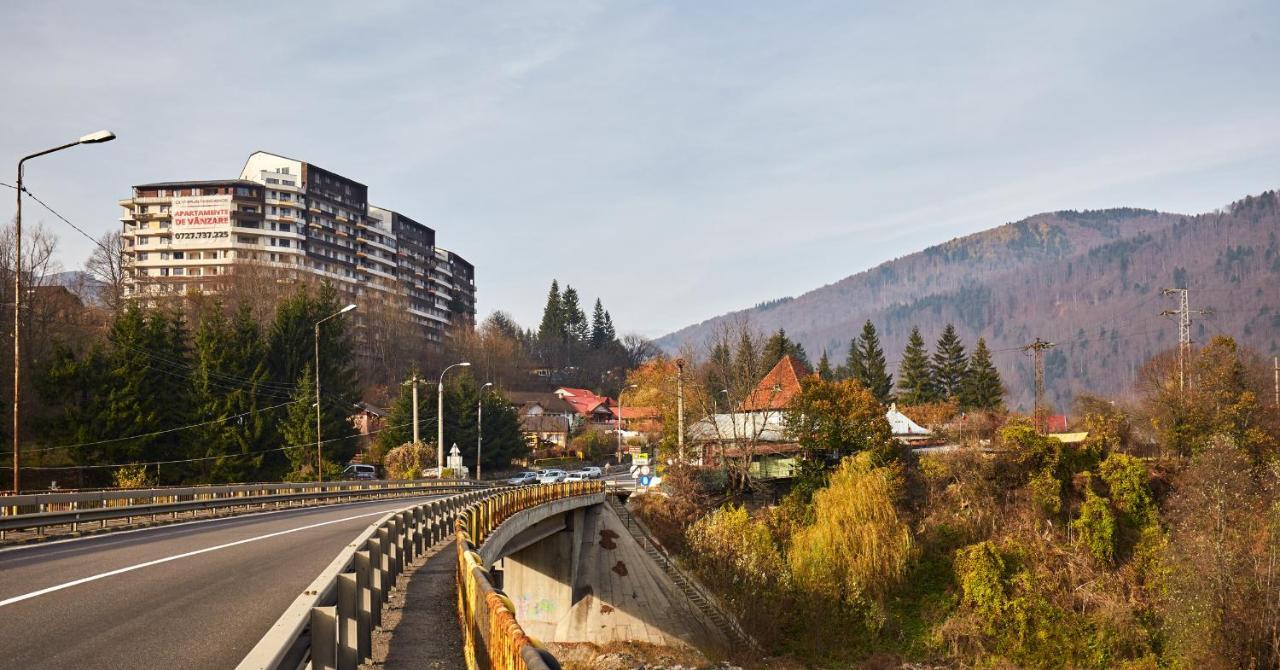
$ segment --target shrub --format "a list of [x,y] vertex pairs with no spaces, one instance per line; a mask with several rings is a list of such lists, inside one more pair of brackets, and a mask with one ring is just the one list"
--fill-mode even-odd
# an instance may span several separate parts
[[[765,525],[752,520],[744,507],[727,506],[716,510],[691,525],[687,532],[687,540],[691,553],[693,567],[704,582],[719,594],[741,623],[767,645],[780,633],[777,612],[788,611],[786,596],[790,577],[787,564]],[[760,603],[770,603],[770,607],[760,607]]]
[[422,477],[425,469],[433,466],[436,459],[434,446],[423,442],[411,443],[404,444],[389,451],[385,457],[384,464],[386,475],[389,479],[417,479]]
[[1030,478],[1028,486],[1033,506],[1043,517],[1050,518],[1057,517],[1062,511],[1062,484],[1051,469],[1047,467],[1042,469]]
[[1108,564],[1113,561],[1115,552],[1116,520],[1106,499],[1093,492],[1091,488],[1086,488],[1086,498],[1080,509],[1080,516],[1072,523],[1072,527],[1078,534],[1079,540],[1097,560]]
[[1003,574],[1005,570],[1005,562],[1000,552],[992,542],[986,541],[956,551],[955,568],[956,576],[962,590],[964,604],[971,606],[990,623],[1000,616],[1007,602],[1003,584]]
[[140,489],[150,487],[152,483],[148,475],[145,465],[141,464],[125,466],[117,469],[112,473],[114,486],[121,489]]

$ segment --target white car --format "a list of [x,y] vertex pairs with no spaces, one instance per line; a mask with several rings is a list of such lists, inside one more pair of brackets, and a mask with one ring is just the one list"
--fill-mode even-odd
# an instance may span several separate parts
[[564,478],[563,481],[567,483],[570,482],[581,482],[586,481],[590,478],[587,473],[583,471],[576,471],[568,473]]
[[567,474],[564,470],[550,469],[538,472],[538,484],[554,484],[563,481]]
[[601,468],[596,466],[589,466],[581,469],[580,472],[585,475],[589,479],[599,479],[603,476],[603,472]]

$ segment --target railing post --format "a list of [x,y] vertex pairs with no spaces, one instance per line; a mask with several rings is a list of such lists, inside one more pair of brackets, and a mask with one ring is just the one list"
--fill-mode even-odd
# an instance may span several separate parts
[[358,599],[357,620],[357,636],[359,656],[362,660],[371,656],[372,612],[373,594],[370,588],[372,576],[372,566],[369,550],[355,552],[353,562],[357,578]]
[[336,670],[337,619],[335,607],[313,607],[311,611],[310,624],[312,670]]
[[379,569],[381,577],[379,586],[381,590],[381,602],[386,602],[389,598],[389,592],[394,583],[394,576],[391,572],[393,559],[390,555],[390,538],[389,531],[385,526],[377,530],[376,537],[379,547]]
[[381,608],[384,601],[383,586],[386,574],[383,570],[384,560],[381,549],[381,542],[375,536],[367,541],[368,552],[370,559],[370,580],[369,585],[371,596],[370,610],[371,614],[371,627],[376,628],[381,627]]
[[343,573],[338,575],[337,586],[337,617],[338,639],[337,662],[338,670],[355,670],[360,663],[358,635],[359,599],[360,593],[357,574],[353,573]]

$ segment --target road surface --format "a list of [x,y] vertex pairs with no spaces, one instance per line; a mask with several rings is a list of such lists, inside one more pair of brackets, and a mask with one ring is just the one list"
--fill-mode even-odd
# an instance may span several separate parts
[[0,550],[0,668],[233,668],[312,580],[366,527],[383,514],[439,495],[292,510],[174,525]]

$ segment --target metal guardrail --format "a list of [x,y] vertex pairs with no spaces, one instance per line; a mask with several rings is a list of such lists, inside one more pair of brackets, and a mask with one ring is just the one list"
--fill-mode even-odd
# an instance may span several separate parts
[[211,509],[276,505],[288,503],[338,499],[357,499],[486,488],[490,485],[467,481],[430,479],[398,481],[359,481],[316,483],[281,483],[80,492],[46,493],[0,496],[0,540],[7,531],[34,529],[40,531],[53,526],[70,526],[74,532],[81,523],[115,520]]
[[386,514],[355,538],[298,597],[237,667],[241,670],[296,670],[301,668],[353,670],[371,655],[373,629],[381,625],[382,608],[403,568],[432,545],[448,536],[460,511],[480,499],[498,495],[507,489],[493,489],[464,493],[416,505]]
[[457,604],[463,631],[465,660],[469,670],[559,670],[560,665],[552,655],[527,636],[515,617],[515,608],[511,600],[495,587],[477,548],[502,522],[521,511],[557,500],[576,496],[600,493],[605,489],[601,481],[585,481],[528,487],[500,492],[477,502],[461,512],[456,520],[457,570]]

